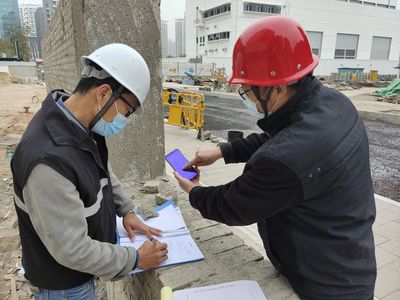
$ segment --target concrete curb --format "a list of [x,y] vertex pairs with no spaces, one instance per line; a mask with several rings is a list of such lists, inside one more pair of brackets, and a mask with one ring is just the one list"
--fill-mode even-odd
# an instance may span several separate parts
[[373,121],[379,121],[392,124],[399,125],[400,125],[400,114],[396,114],[383,112],[378,111],[362,110],[358,110],[359,114],[361,118]]

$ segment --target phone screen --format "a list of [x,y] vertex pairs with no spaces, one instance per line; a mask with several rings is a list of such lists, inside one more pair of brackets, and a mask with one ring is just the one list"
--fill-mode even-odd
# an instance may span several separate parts
[[183,177],[190,180],[194,178],[198,175],[196,171],[192,168],[186,171],[182,169],[188,162],[188,161],[183,155],[180,151],[179,149],[176,149],[166,155],[165,157],[166,161],[170,164],[172,168],[176,171]]

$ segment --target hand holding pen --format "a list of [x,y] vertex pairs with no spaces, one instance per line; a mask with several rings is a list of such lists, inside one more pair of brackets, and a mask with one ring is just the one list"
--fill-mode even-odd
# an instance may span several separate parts
[[145,241],[141,247],[138,250],[140,258],[138,265],[138,269],[150,269],[159,267],[163,261],[167,260],[168,256],[167,257],[168,251],[166,243],[162,243],[153,237],[152,236],[149,240]]

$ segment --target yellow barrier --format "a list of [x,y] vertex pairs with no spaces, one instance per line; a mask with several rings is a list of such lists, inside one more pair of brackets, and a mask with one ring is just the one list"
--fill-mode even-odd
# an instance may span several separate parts
[[165,108],[169,108],[169,112],[168,119],[167,123],[173,125],[179,126],[188,129],[201,129],[204,124],[204,117],[205,107],[204,96],[202,93],[190,92],[177,92],[173,90],[163,89],[163,104]]

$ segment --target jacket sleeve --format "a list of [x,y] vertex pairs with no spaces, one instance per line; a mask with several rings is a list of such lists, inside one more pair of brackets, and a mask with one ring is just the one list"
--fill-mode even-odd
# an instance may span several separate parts
[[117,214],[119,217],[123,217],[126,213],[134,209],[134,205],[133,202],[124,190],[121,183],[113,171],[111,166],[109,162],[108,164],[108,168],[109,174],[111,180],[113,191],[114,201],[116,209]]
[[233,163],[247,162],[254,152],[269,139],[268,135],[264,133],[259,134],[257,133],[253,133],[246,137],[247,138],[238,139],[228,143],[220,144],[221,151],[224,158],[226,164]]
[[196,187],[192,189],[189,195],[189,199],[192,206],[200,211],[203,217],[233,226],[234,225],[249,225],[273,216],[286,209],[296,206],[303,198],[303,189],[300,181],[293,171],[281,163],[277,161],[260,157],[251,165],[255,166],[233,181],[225,185],[210,187]]
[[48,251],[58,263],[68,268],[102,277],[105,280],[112,280],[126,275],[133,269],[137,255],[136,249],[93,240],[88,235],[85,213],[92,207],[85,208],[77,190],[74,184],[50,167],[44,164],[38,164],[32,171],[23,190],[24,201],[33,227]]

